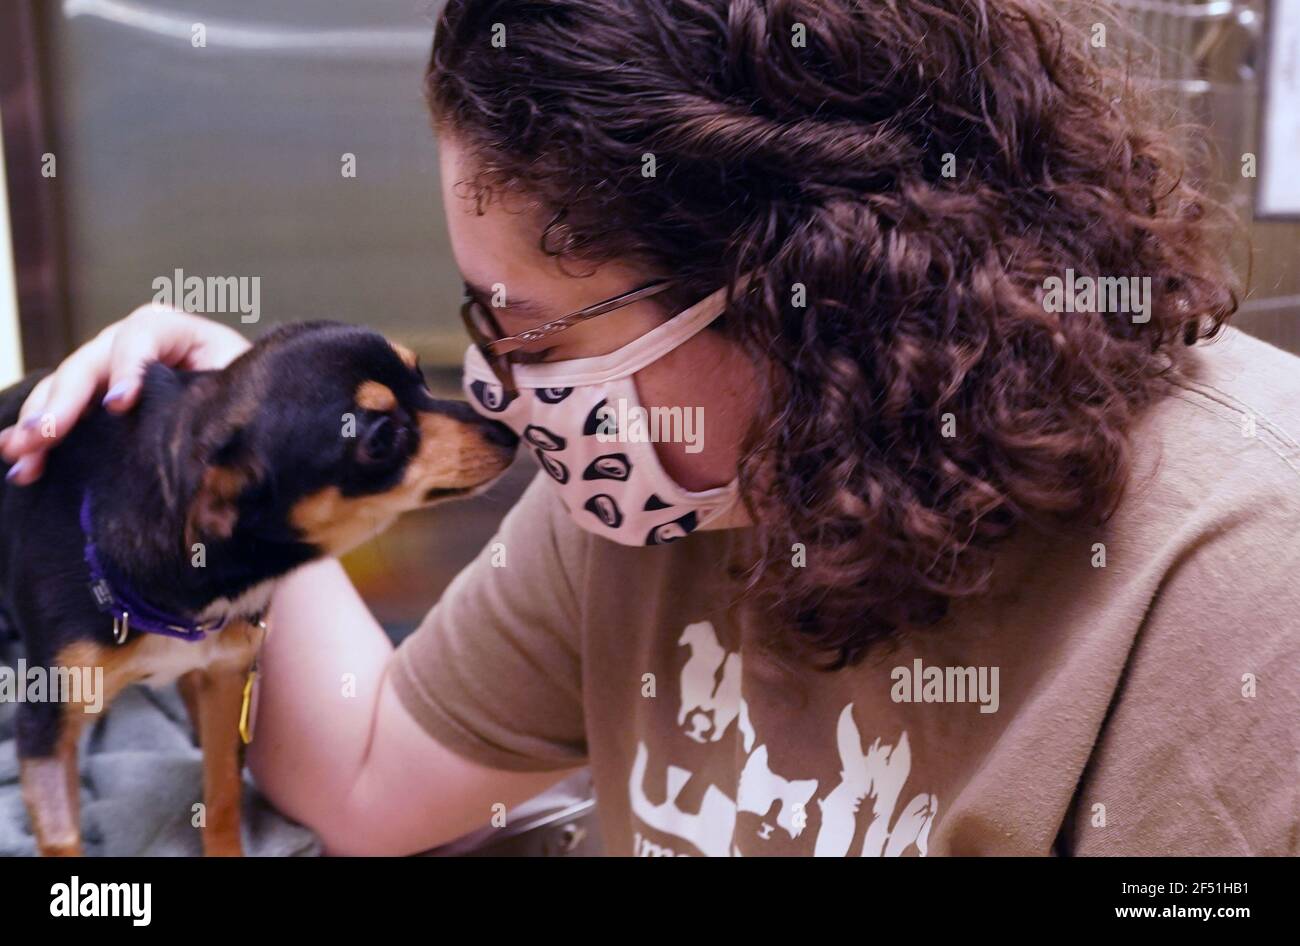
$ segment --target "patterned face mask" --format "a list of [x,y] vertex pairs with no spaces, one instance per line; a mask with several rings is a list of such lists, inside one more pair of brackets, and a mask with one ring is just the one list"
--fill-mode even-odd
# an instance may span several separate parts
[[649,439],[630,430],[618,430],[619,421],[643,414],[633,375],[682,344],[712,323],[721,312],[725,296],[721,290],[611,354],[553,363],[511,366],[519,394],[507,394],[477,349],[471,346],[465,355],[463,385],[474,410],[513,429],[550,478],[572,520],[583,529],[623,545],[662,545],[681,538],[728,512],[736,501],[736,483],[700,492],[685,491],[665,473]]

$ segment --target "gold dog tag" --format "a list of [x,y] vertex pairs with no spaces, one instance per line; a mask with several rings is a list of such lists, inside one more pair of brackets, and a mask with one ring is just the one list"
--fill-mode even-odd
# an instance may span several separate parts
[[252,624],[260,633],[258,644],[258,652],[254,659],[249,671],[243,690],[239,724],[239,732],[244,745],[250,744],[253,740],[258,701],[258,677],[260,661],[260,651],[269,633],[269,625],[263,618],[258,618]]
[[257,681],[258,673],[256,669],[250,669],[243,690],[243,697],[240,715],[239,730],[242,741],[246,745],[253,741],[257,702]]

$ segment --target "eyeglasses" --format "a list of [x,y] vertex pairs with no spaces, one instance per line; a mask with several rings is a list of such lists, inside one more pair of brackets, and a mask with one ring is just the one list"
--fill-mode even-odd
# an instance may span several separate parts
[[651,283],[512,336],[504,336],[491,310],[476,298],[469,286],[465,286],[465,297],[461,310],[461,317],[471,339],[507,393],[517,394],[509,353],[536,341],[553,336],[574,326],[664,292],[674,284],[671,279]]

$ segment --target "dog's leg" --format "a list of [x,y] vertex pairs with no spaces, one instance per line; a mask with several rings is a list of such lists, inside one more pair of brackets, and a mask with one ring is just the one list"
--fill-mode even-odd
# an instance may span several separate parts
[[44,855],[81,856],[82,850],[79,817],[78,737],[88,719],[106,709],[120,691],[134,679],[130,657],[138,642],[133,641],[124,646],[108,648],[83,640],[63,648],[49,666],[83,674],[99,690],[83,689],[76,695],[64,694],[64,701],[26,702],[19,705],[16,731],[22,793],[33,827],[39,850]]
[[177,679],[177,688],[182,698],[192,725],[193,740],[195,744],[199,745],[200,729],[199,702],[198,690],[200,685],[201,671],[190,671]]
[[199,672],[195,688],[197,699],[199,740],[203,755],[205,820],[203,834],[205,856],[242,856],[240,833],[241,770],[239,724],[246,675],[223,668]]
[[39,852],[44,856],[82,856],[82,848],[79,817],[79,786],[77,740],[83,717],[79,707],[20,703],[18,724],[21,792],[31,820]]

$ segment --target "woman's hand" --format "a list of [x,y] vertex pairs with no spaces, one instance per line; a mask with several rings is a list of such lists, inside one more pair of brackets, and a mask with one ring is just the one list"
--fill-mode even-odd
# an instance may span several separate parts
[[155,361],[183,369],[198,370],[223,368],[250,346],[235,330],[206,319],[159,305],[145,305],[104,330],[65,359],[55,371],[36,385],[23,405],[15,425],[0,432],[0,457],[13,464],[6,478],[15,485],[29,485],[42,475],[48,451],[60,442],[80,418],[99,391],[108,389],[102,404],[115,414],[129,411],[137,402],[145,366]]

